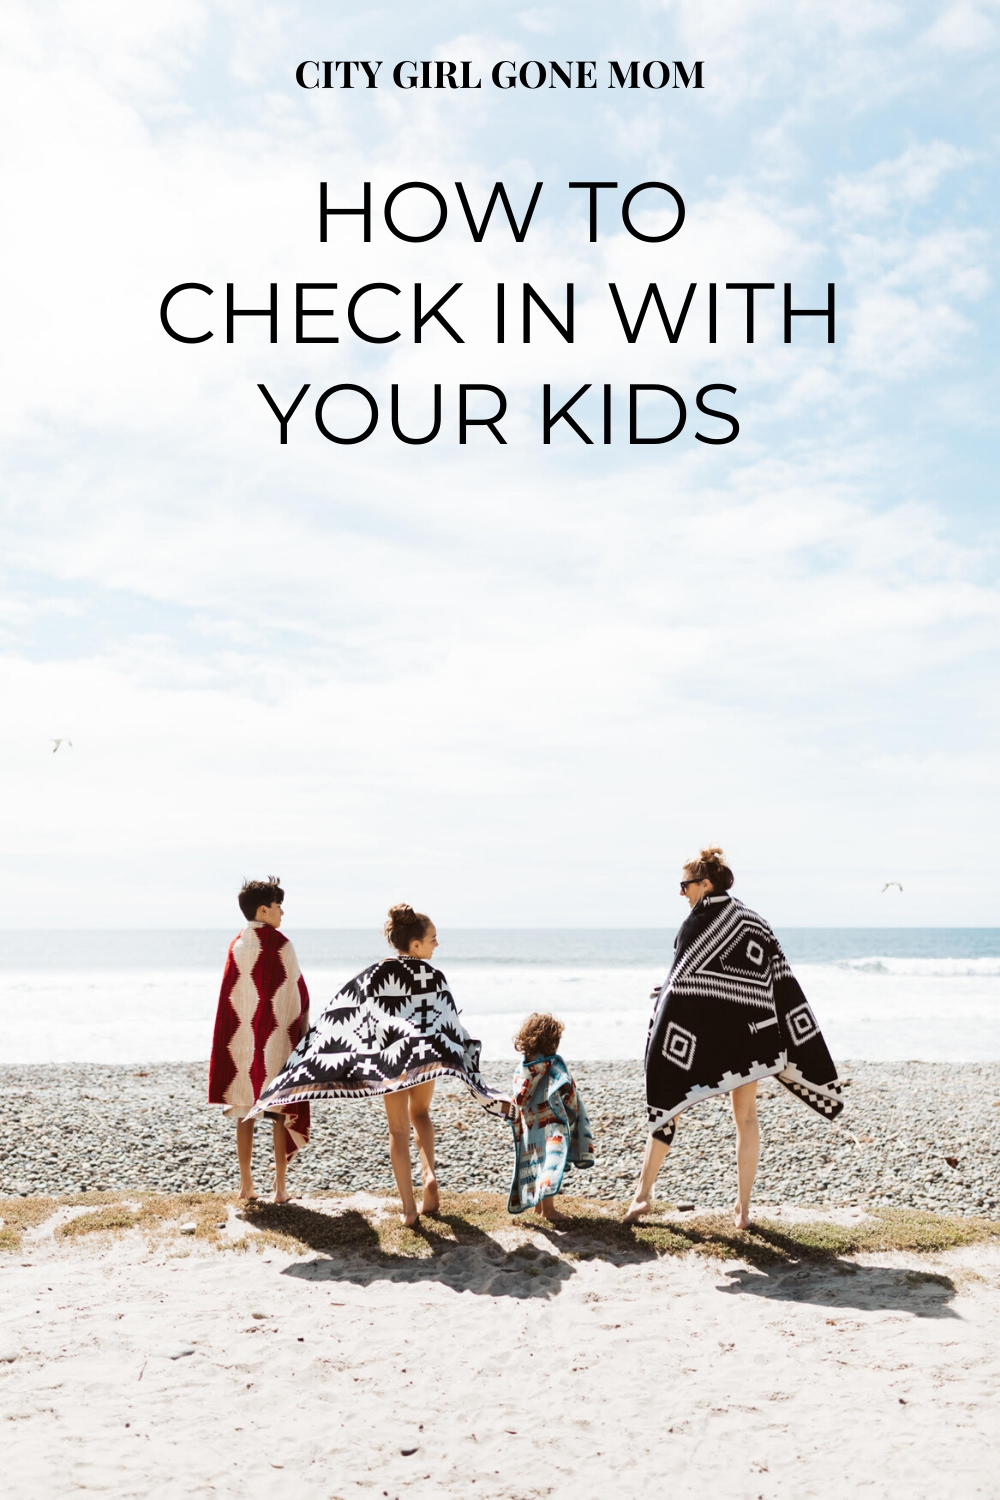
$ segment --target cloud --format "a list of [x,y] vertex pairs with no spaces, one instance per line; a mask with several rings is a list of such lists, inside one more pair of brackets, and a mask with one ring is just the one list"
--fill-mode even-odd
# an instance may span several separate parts
[[945,8],[928,29],[923,40],[929,50],[943,49],[949,52],[968,52],[994,48],[997,41],[997,30],[994,20],[987,15],[984,8],[966,3],[959,3]]
[[831,204],[835,212],[848,221],[880,219],[927,200],[938,188],[945,175],[970,163],[973,155],[942,141],[933,141],[924,145],[911,147],[896,158],[880,162],[861,173],[837,175],[831,190]]
[[[310,95],[289,89],[287,66],[319,13],[256,4],[239,27],[230,6],[135,8],[113,37],[117,6],[87,12],[13,7],[3,96],[17,125],[7,193],[19,207],[7,245],[11,351],[0,407],[10,475],[1,524],[7,585],[0,615],[0,684],[10,723],[0,760],[18,789],[3,826],[18,921],[105,920],[148,922],[184,879],[210,922],[228,915],[232,872],[270,864],[297,875],[303,921],[353,923],[396,894],[427,890],[456,921],[611,922],[660,921],[663,869],[708,835],[725,839],[747,866],[779,870],[790,839],[832,870],[857,865],[859,844],[906,844],[914,783],[938,799],[930,855],[953,861],[984,816],[960,775],[983,741],[983,654],[995,648],[998,609],[987,526],[955,527],[928,423],[912,416],[917,381],[949,442],[948,401],[983,371],[974,308],[991,297],[986,214],[953,197],[986,157],[913,114],[910,145],[853,136],[841,155],[809,137],[808,121],[840,122],[842,106],[821,102],[836,70],[816,39],[842,44],[841,82],[860,112],[871,69],[917,53],[919,24],[894,6],[819,7],[812,15],[750,4],[656,12],[656,47],[702,47],[718,67],[748,74],[725,100],[630,101]],[[727,450],[684,440],[643,451],[623,443],[630,380],[671,384],[686,395],[720,378],[737,386],[742,436]],[[564,185],[599,160],[624,184],[664,176],[683,185],[689,217],[681,236],[655,249],[628,237],[610,193],[591,247],[584,198]],[[387,190],[410,178],[441,184],[452,214],[445,235],[423,247],[392,241],[379,214]],[[316,393],[345,380],[376,390],[383,415],[375,438],[353,449],[326,442],[311,415]],[[547,184],[528,241],[516,246],[503,224],[473,245],[452,184],[461,179],[479,208],[500,177],[522,208],[536,180]],[[615,443],[586,447],[567,429],[540,444],[540,385],[565,395],[591,381],[580,417],[600,437],[600,385],[612,383]],[[344,312],[353,288],[383,279],[399,286],[400,341],[376,349],[349,336]],[[696,281],[688,330],[675,346],[652,321],[634,346],[625,343],[607,289],[615,280],[633,311],[656,279],[673,314]],[[458,381],[493,381],[509,394],[506,448],[481,431],[455,444]],[[290,337],[294,281],[335,281],[337,346],[297,346]],[[580,340],[571,347],[540,317],[528,351],[519,343],[516,289],[527,279],[556,306],[574,280]],[[195,349],[168,341],[156,316],[164,290],[185,279],[216,288],[183,317],[207,316],[216,337]],[[352,203],[370,179],[378,211],[370,245],[350,220],[323,246],[316,235],[319,178]],[[414,281],[439,294],[456,280],[461,347],[434,328],[420,347],[410,339]],[[279,282],[282,336],[273,347],[256,321],[224,343],[224,283],[250,303]],[[393,381],[416,428],[443,384],[445,438],[425,448],[404,448],[386,428]],[[838,345],[805,320],[782,342],[781,282],[808,306],[838,280]],[[521,56],[501,34],[473,31],[456,8],[432,55]],[[288,398],[307,380],[312,388],[283,448],[256,382]],[[749,90],[761,159],[749,166],[721,114],[735,108]],[[590,49],[636,36],[589,9],[578,20]],[[775,281],[758,299],[757,340],[746,344],[745,297],[725,281]],[[508,283],[508,341],[495,343],[496,282]],[[386,57],[413,39],[378,22],[370,34]],[[719,344],[707,345],[707,286],[719,284]],[[570,42],[545,11],[546,51]],[[50,734],[73,737],[73,757],[51,757]]]

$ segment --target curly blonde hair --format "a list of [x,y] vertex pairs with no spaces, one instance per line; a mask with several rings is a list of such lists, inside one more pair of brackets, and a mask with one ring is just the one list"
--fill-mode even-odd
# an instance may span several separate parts
[[516,1049],[529,1060],[542,1056],[549,1056],[557,1052],[564,1029],[563,1024],[549,1013],[532,1013],[526,1019],[513,1039]]

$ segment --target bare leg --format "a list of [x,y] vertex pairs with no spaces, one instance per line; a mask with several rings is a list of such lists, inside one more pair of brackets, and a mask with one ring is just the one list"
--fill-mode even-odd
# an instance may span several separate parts
[[419,1213],[436,1214],[439,1208],[439,1196],[435,1168],[435,1132],[429,1109],[434,1091],[434,1081],[406,1090],[409,1109],[409,1116],[416,1139],[422,1170],[422,1195]]
[[757,1081],[733,1089],[731,1096],[733,1113],[737,1135],[737,1160],[738,1194],[734,1210],[735,1225],[739,1229],[747,1228],[750,1224],[749,1207],[759,1159],[760,1135],[756,1109]]
[[410,1160],[410,1118],[406,1091],[385,1094],[384,1099],[389,1132],[390,1159],[403,1207],[402,1223],[410,1228],[417,1222],[418,1216],[413,1187]]
[[246,1200],[256,1197],[252,1176],[252,1158],[255,1120],[238,1120],[236,1126],[237,1151],[240,1175],[240,1184],[239,1199]]
[[623,1220],[624,1224],[630,1224],[651,1211],[653,1188],[659,1171],[670,1147],[650,1135],[647,1140],[639,1184],[636,1188],[632,1203]]
[[542,1199],[536,1207],[535,1212],[548,1221],[557,1224],[563,1224],[572,1222],[572,1217],[561,1212],[555,1206],[555,1196]]
[[273,1140],[275,1164],[274,1202],[279,1204],[289,1201],[290,1196],[286,1187],[287,1144],[285,1128],[283,1120],[277,1119],[273,1121]]

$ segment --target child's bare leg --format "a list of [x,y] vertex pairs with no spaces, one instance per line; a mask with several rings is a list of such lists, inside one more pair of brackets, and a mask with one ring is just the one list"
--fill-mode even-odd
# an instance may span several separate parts
[[650,1134],[647,1140],[639,1184],[636,1188],[632,1203],[624,1216],[623,1223],[630,1224],[651,1211],[653,1188],[659,1171],[670,1148]]
[[732,1107],[737,1135],[737,1160],[738,1194],[734,1210],[734,1221],[738,1229],[748,1228],[750,1221],[750,1199],[759,1160],[760,1136],[756,1107],[757,1085],[756,1081],[735,1088],[731,1094]]
[[240,1185],[239,1196],[242,1201],[255,1197],[255,1193],[252,1175],[252,1158],[255,1120],[238,1120],[236,1126],[237,1151],[240,1175]]
[[390,1160],[403,1208],[402,1222],[410,1228],[415,1224],[418,1217],[412,1181],[410,1158],[410,1119],[406,1091],[384,1095],[384,1100],[389,1132]]
[[535,1212],[548,1221],[554,1223],[567,1223],[572,1222],[571,1216],[562,1213],[555,1206],[555,1196],[542,1199],[536,1207]]
[[286,1182],[287,1154],[287,1142],[284,1121],[276,1118],[273,1122],[273,1139],[275,1166],[274,1203],[283,1203],[289,1201],[290,1196],[287,1191]]
[[419,1213],[435,1214],[439,1208],[439,1195],[435,1169],[435,1133],[429,1110],[434,1091],[434,1081],[413,1088],[407,1091],[410,1121],[414,1131],[422,1168],[422,1196]]

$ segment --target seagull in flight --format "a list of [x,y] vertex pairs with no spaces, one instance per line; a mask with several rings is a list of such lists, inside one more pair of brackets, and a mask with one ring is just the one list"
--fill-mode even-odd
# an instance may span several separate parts
[[883,887],[881,893],[883,894],[892,887],[897,888],[902,894],[903,888],[900,882],[896,881],[887,881]]
[[60,746],[64,744],[71,748],[72,748],[72,741],[67,738],[55,738],[53,741],[53,754],[57,752]]

